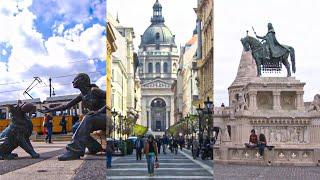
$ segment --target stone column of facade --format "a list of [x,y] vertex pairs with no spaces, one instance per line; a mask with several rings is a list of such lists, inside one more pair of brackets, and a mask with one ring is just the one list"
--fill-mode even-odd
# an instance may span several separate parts
[[280,110],[281,109],[280,98],[280,93],[281,95],[280,91],[273,91],[273,109],[276,110]]
[[249,92],[249,109],[253,111],[257,110],[257,91],[253,91]]
[[304,105],[303,96],[304,92],[302,91],[297,91],[296,94],[296,106],[297,110],[304,110]]
[[[150,130],[152,129],[151,120],[151,111],[149,107],[148,107],[146,112],[147,112],[146,116],[147,118],[147,122],[148,120],[147,125],[149,125],[148,130],[152,131]],[[149,113],[149,118],[148,116]]]
[[169,122],[170,116],[169,111],[170,113],[170,108],[166,108],[166,125],[165,129],[168,129],[169,127]]

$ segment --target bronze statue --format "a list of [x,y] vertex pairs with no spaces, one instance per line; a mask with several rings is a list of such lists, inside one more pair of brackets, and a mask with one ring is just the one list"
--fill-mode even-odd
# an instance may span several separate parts
[[25,103],[21,105],[21,101],[18,101],[17,105],[7,105],[9,111],[12,115],[12,120],[10,124],[0,135],[0,159],[12,159],[19,156],[11,152],[19,146],[23,149],[29,154],[30,154],[32,158],[38,158],[41,156],[37,153],[36,153],[29,139],[32,133],[33,127],[32,123],[30,119],[26,114],[35,111],[35,107],[30,103]]
[[287,77],[291,76],[290,64],[288,60],[290,54],[292,65],[292,70],[294,74],[296,72],[295,61],[295,53],[294,48],[286,45],[281,45],[277,40],[275,36],[275,32],[273,27],[270,22],[268,25],[268,33],[264,36],[260,36],[256,35],[257,38],[265,40],[266,41],[262,43],[258,40],[248,35],[244,38],[241,39],[241,41],[245,51],[251,50],[252,55],[255,60],[257,67],[257,72],[258,72],[257,76],[261,76],[261,69],[268,71],[281,71],[281,62],[286,67],[287,71]]
[[87,147],[90,154],[95,154],[98,152],[102,151],[102,145],[89,135],[94,131],[99,130],[106,131],[106,125],[110,120],[106,115],[106,92],[100,89],[94,84],[90,84],[90,79],[88,75],[84,73],[79,73],[74,79],[73,83],[73,87],[79,89],[81,93],[74,99],[65,105],[61,105],[54,108],[48,108],[40,112],[44,113],[56,111],[61,111],[72,107],[82,101],[83,106],[89,110],[89,111],[83,118],[75,133],[72,138],[72,141],[66,147],[67,151],[66,153],[58,157],[58,160],[63,161],[78,159],[80,159],[80,156],[84,156],[85,150]]

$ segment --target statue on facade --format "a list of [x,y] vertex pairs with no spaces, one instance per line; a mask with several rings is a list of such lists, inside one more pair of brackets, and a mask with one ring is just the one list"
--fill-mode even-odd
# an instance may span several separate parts
[[[66,153],[58,157],[58,161],[65,161],[69,160],[80,159],[80,156],[84,156],[85,150],[87,147],[90,154],[95,154],[102,151],[102,145],[89,135],[94,131],[100,130],[105,131],[110,130],[105,127],[110,127],[111,118],[106,115],[106,92],[98,88],[98,86],[90,83],[90,79],[88,75],[84,73],[80,73],[73,79],[73,87],[79,89],[81,93],[75,98],[65,105],[61,105],[53,108],[47,108],[44,110],[39,110],[43,113],[66,110],[81,102],[85,108],[89,110],[85,115],[72,138],[72,141],[66,147],[67,151]],[[106,134],[110,134],[107,131]]]
[[277,40],[275,36],[275,32],[273,27],[271,23],[268,23],[268,33],[264,36],[259,36],[254,32],[257,38],[264,40],[261,42],[257,39],[248,35],[240,40],[241,41],[245,51],[251,50],[252,55],[255,60],[257,67],[257,76],[261,76],[261,69],[265,71],[281,71],[282,63],[286,67],[287,71],[287,77],[291,76],[290,64],[288,60],[290,54],[292,65],[292,70],[294,74],[296,72],[295,61],[295,53],[294,48],[289,46],[280,44]]
[[30,119],[26,113],[35,112],[35,106],[30,103],[25,103],[21,104],[21,101],[18,101],[17,105],[7,105],[8,109],[12,116],[11,122],[7,128],[0,134],[0,159],[12,159],[19,156],[11,152],[19,146],[23,149],[29,154],[30,154],[32,158],[38,158],[41,156],[37,153],[36,153],[30,141],[29,137],[32,135],[33,125]]
[[238,96],[236,103],[236,113],[237,111],[248,110],[248,105],[243,94],[241,93],[239,93]]
[[314,111],[318,112],[319,110],[320,112],[320,94],[316,94],[314,97],[314,99],[311,103],[308,110],[309,112]]

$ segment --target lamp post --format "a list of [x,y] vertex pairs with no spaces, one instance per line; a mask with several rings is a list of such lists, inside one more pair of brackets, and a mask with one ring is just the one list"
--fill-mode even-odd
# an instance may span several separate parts
[[188,113],[186,117],[185,117],[187,124],[187,133],[186,131],[187,138],[188,140],[189,130],[189,118],[190,118]]
[[207,132],[209,139],[211,136],[211,130],[212,132],[211,128],[212,124],[211,121],[211,117],[213,104],[212,100],[211,102],[209,97],[206,98],[208,99],[204,102],[205,106],[205,113],[208,114],[208,132]]
[[202,143],[203,139],[202,134],[203,136],[202,131],[202,125],[201,127],[202,122],[202,118],[203,108],[202,109],[200,104],[199,103],[197,110],[196,108],[199,118],[199,132],[198,136],[199,140],[199,146],[202,147]]
[[120,138],[122,141],[122,121],[124,116],[120,114],[119,117],[119,128]]
[[115,138],[115,130],[116,132],[115,125],[115,117],[117,116],[118,112],[114,109],[115,110],[111,111],[111,113],[114,119],[114,125],[113,129],[114,133],[114,140]]

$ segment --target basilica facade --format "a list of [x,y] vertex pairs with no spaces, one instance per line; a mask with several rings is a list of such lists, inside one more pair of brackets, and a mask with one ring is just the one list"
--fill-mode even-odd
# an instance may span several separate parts
[[139,75],[141,82],[141,96],[142,94],[141,106],[142,110],[141,115],[141,124],[147,127],[149,131],[156,135],[162,135],[174,122],[174,94],[171,89],[172,84],[177,78],[178,62],[179,56],[177,47],[175,43],[175,37],[170,30],[164,23],[165,21],[162,12],[162,7],[158,0],[157,0],[153,6],[153,15],[151,19],[151,24],[145,31],[141,37],[141,42],[139,47],[138,58],[140,62],[139,71]]

